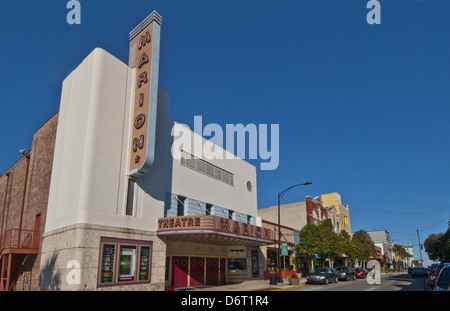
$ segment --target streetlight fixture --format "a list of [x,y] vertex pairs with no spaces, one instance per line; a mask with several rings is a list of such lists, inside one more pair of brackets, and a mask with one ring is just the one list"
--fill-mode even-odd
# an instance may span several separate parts
[[305,183],[297,184],[290,187],[278,193],[278,252],[279,250],[278,259],[278,282],[283,282],[281,275],[281,235],[280,216],[280,203],[281,199],[286,192],[295,187],[303,185],[309,185],[313,183],[311,182],[307,182]]

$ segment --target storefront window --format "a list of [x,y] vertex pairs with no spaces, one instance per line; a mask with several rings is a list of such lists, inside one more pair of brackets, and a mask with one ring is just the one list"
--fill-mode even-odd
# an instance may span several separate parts
[[99,268],[99,276],[98,285],[101,286],[125,284],[151,281],[151,262],[152,242],[148,241],[142,241],[126,240],[107,238],[102,238],[100,250],[101,254]]
[[136,252],[136,247],[130,246],[121,246],[120,250],[119,269],[118,282],[127,282],[134,281],[135,279]]
[[247,270],[246,263],[246,259],[244,258],[231,258],[229,259],[228,260],[228,270],[231,271],[245,271]]

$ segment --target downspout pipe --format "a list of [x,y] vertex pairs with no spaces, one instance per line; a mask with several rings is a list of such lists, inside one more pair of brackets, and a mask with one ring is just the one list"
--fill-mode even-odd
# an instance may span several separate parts
[[21,234],[23,218],[24,209],[26,193],[28,177],[30,160],[30,153],[29,153],[25,155],[25,157],[27,160],[27,165],[25,179],[23,193],[20,218],[19,226],[18,239],[17,244],[19,248],[20,246]]
[[4,200],[2,215],[2,221],[0,235],[1,237],[3,234],[4,223],[5,217],[6,205],[8,194],[10,178],[10,172],[6,172],[5,174],[7,178],[6,185]]

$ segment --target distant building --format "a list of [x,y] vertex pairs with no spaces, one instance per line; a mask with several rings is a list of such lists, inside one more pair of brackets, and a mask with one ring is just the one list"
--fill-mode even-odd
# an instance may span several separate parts
[[393,252],[392,254],[393,243],[391,239],[388,231],[384,230],[376,230],[372,231],[367,232],[376,246],[380,247],[381,251],[382,261],[381,263],[383,268],[389,268],[391,264],[392,266],[393,260]]
[[[323,205],[320,197],[315,197],[314,199],[310,196],[306,196],[306,201],[280,205],[280,224],[300,231],[306,224],[315,225],[320,225],[324,220],[329,219],[329,209]],[[273,206],[266,208],[258,209],[258,215],[264,220],[278,224],[278,206]]]
[[414,253],[413,249],[413,245],[412,244],[408,244],[403,246],[406,251],[412,256],[408,258],[405,258],[406,263],[407,267],[412,267],[413,265]]

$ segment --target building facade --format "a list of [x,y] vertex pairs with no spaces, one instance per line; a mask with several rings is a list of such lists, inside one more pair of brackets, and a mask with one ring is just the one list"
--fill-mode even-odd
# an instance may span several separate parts
[[413,262],[414,256],[413,245],[411,244],[407,244],[402,247],[407,251],[407,253],[411,255],[411,257],[405,258],[404,257],[405,263],[407,268],[412,267],[413,267]]
[[380,248],[381,256],[381,263],[383,271],[391,266],[393,262],[393,243],[391,239],[388,231],[384,230],[376,230],[372,231],[367,231],[367,232],[376,246]]
[[[299,235],[302,228],[306,225],[312,225],[319,226],[325,219],[330,219],[333,225],[335,232],[339,234],[340,224],[340,215],[334,206],[325,206],[320,195],[313,198],[310,196],[306,196],[305,201],[280,205],[280,220],[282,237],[293,235],[293,238],[289,240],[285,238],[285,240],[292,244],[292,253],[289,254],[289,258],[280,259],[283,261],[282,269],[286,266],[292,267],[296,270],[304,272],[313,268],[313,266],[310,261],[296,251],[295,247],[299,242]],[[271,206],[271,207],[259,209],[258,214],[262,219],[263,223],[270,224],[278,224],[278,206]],[[279,249],[277,245],[273,245],[263,249],[268,263],[268,268],[270,268],[270,264],[274,264],[276,258],[275,256]],[[323,260],[322,264],[325,264],[326,257],[322,254],[317,254],[317,259]],[[345,256],[343,255],[335,260],[340,263],[345,260]],[[275,231],[279,228],[275,226]],[[277,238],[277,233],[274,238]]]
[[259,246],[273,244],[273,231],[263,227],[257,215],[256,168],[215,145],[215,154],[221,153],[224,157],[206,158],[201,151],[214,144],[169,118],[169,93],[158,86],[160,29],[163,19],[154,11],[130,33],[130,52],[129,63],[125,64],[107,52],[98,48],[91,52],[63,83],[57,131],[40,265],[41,290],[163,290],[168,287],[176,288],[223,284],[263,278],[264,257]]
[[[306,225],[320,225],[325,219],[331,219],[333,225],[337,234],[339,232],[340,224],[340,215],[334,206],[326,206],[319,195],[314,198],[310,196],[306,196],[305,201],[286,204],[280,204],[280,223],[285,226],[292,228],[299,231]],[[270,206],[272,207],[258,209],[258,215],[264,220],[275,223],[278,223],[278,206]]]
[[265,258],[264,263],[265,279],[268,279],[268,274],[277,271],[278,265],[285,271],[295,271],[297,267],[296,256],[296,247],[299,237],[299,231],[287,226],[280,225],[281,238],[281,242],[287,243],[287,253],[285,256],[277,257],[280,253],[280,248],[278,242],[278,224],[266,220],[262,220],[262,226],[270,230],[275,233],[275,239],[273,244],[262,246],[261,251]]
[[0,175],[0,221],[1,225],[0,234],[0,291],[14,290],[21,291],[35,291],[39,289],[42,239],[45,226],[47,206],[58,117],[57,113],[34,133],[30,150],[6,172]]
[[336,214],[339,215],[339,225],[340,229],[339,232],[343,230],[347,231],[350,236],[352,236],[350,219],[349,206],[347,205],[343,205],[341,201],[341,195],[335,191],[334,193],[322,194],[321,197],[324,206],[330,207],[334,207],[336,210]]

